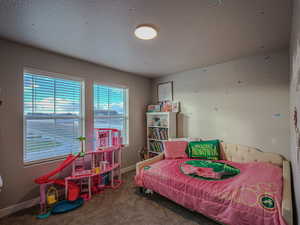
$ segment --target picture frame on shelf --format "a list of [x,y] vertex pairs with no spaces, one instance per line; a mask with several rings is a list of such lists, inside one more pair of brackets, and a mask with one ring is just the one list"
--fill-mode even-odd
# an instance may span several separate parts
[[163,102],[168,101],[172,102],[173,100],[173,81],[167,81],[169,82],[158,83],[157,86],[157,90],[158,102]]
[[172,101],[172,112],[179,112],[180,110],[180,103],[178,101],[174,101],[173,103]]
[[161,110],[161,105],[148,105],[147,110],[149,112],[160,112]]
[[166,101],[162,103],[162,110],[160,111],[165,112],[172,112],[172,102]]

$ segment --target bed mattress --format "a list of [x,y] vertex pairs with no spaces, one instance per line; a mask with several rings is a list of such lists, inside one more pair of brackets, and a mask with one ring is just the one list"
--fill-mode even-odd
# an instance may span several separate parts
[[178,160],[162,160],[147,167],[144,167],[135,178],[136,185],[150,189],[158,193],[191,210],[196,211],[224,224],[233,225],[284,225],[286,224],[281,215],[282,187],[282,169],[270,163],[239,163],[227,161],[214,161],[196,162],[201,160],[197,160],[182,159]]

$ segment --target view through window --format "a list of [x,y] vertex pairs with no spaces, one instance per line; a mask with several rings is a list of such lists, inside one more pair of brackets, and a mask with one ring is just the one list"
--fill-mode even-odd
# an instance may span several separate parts
[[78,152],[80,149],[80,143],[76,138],[82,135],[83,120],[81,111],[82,89],[83,83],[79,81],[51,77],[38,73],[24,72],[24,158],[25,163],[63,156],[73,152]]
[[125,88],[121,88],[102,85],[98,84],[94,84],[94,128],[116,128],[120,130],[122,135],[123,141],[124,144],[128,144],[128,119],[127,104],[128,100],[127,95],[128,90]]

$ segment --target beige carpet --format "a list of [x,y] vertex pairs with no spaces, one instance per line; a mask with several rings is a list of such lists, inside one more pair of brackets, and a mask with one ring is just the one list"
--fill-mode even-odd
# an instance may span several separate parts
[[140,195],[134,186],[133,181],[134,172],[131,172],[124,175],[124,184],[117,190],[107,190],[105,193],[94,196],[93,199],[86,203],[79,209],[63,214],[57,215],[53,215],[46,219],[40,220],[35,218],[35,214],[39,212],[37,207],[24,210],[7,217],[0,219],[0,225],[197,225],[216,225],[216,223],[205,217],[197,213],[188,210],[157,194],[150,196]]

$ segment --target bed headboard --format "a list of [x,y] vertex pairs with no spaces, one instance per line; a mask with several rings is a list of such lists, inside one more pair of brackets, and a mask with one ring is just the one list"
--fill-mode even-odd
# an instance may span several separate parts
[[224,142],[221,142],[220,145],[222,157],[223,159],[236,162],[268,162],[280,166],[278,167],[282,167],[284,158],[280,155],[275,153],[266,152],[262,152],[261,150],[251,147],[241,145],[237,144],[232,144]]
[[[280,154],[268,152],[264,152],[256,148],[242,145],[238,144],[233,144],[225,142],[221,140],[220,139],[221,158],[225,160],[236,162],[268,162],[276,165],[280,167],[284,166],[283,165],[283,160],[285,160]],[[180,141],[198,141],[203,140],[200,138],[174,138],[169,140]]]

